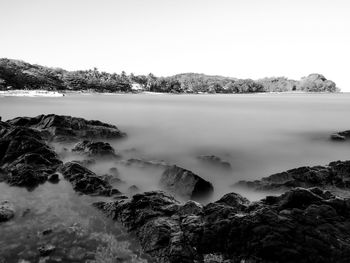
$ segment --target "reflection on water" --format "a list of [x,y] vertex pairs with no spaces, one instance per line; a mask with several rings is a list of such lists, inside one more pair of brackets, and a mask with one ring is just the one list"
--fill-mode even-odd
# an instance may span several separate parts
[[[12,187],[0,182],[1,200],[10,200],[16,208],[15,218],[7,222],[0,224],[0,262],[27,262],[50,262],[92,262],[99,258],[101,253],[105,255],[109,250],[111,245],[120,248],[118,252],[122,262],[130,262],[131,258],[138,255],[140,249],[136,241],[127,234],[119,224],[102,216],[100,212],[92,207],[91,203],[97,199],[76,194],[68,182],[62,180],[57,184],[45,183],[29,193],[25,188]],[[40,257],[38,249],[41,245],[55,245],[55,250],[47,257]],[[109,262],[107,257],[105,262]]]

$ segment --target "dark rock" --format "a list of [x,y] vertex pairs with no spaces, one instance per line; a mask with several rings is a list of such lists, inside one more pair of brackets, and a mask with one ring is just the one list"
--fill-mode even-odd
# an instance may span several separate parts
[[126,135],[115,126],[94,120],[86,120],[82,118],[51,114],[47,115],[41,115],[34,117],[19,117],[6,122],[12,125],[32,128],[41,132],[46,138],[46,139],[58,141],[73,141],[81,139],[95,139],[99,138],[110,139],[120,138]]
[[75,162],[83,166],[87,167],[91,165],[93,165],[97,162],[93,159],[86,159],[82,160],[74,160],[71,162]]
[[344,141],[348,138],[346,136],[342,135],[339,133],[335,133],[330,136],[330,137],[332,140],[339,141]]
[[225,161],[223,161],[220,157],[213,155],[202,155],[197,157],[199,160],[207,164],[218,167],[228,170],[231,170],[231,165],[229,162]]
[[135,231],[145,252],[157,258],[161,262],[181,262],[188,263],[193,262],[193,259],[197,258],[197,253],[187,241],[180,227],[180,219],[172,216],[176,213],[179,203],[172,197],[160,191],[154,191],[135,195],[130,199],[125,199],[107,203],[101,202],[95,204],[95,206],[103,210],[108,215],[115,219],[120,221],[131,231]]
[[42,231],[42,235],[45,235],[43,236],[51,234],[53,231],[51,228],[47,228],[49,229],[46,229]]
[[350,189],[350,161],[337,161],[329,163],[327,166],[301,167],[289,170],[285,172],[274,174],[268,177],[262,178],[261,180],[251,181],[241,181],[235,184],[235,186],[241,186],[258,190],[285,190],[297,187],[312,187],[316,186],[325,189],[332,189],[337,188]]
[[11,185],[22,186],[32,189],[47,180],[48,174],[54,173],[59,165],[62,163],[58,158],[57,154],[46,144],[39,132],[29,128],[13,126],[7,123],[0,123],[0,167],[3,171],[0,176],[0,180],[6,182]]
[[40,256],[44,256],[42,257],[50,255],[56,248],[55,246],[48,244],[44,245],[43,245],[38,248],[38,249]]
[[166,190],[180,197],[187,199],[200,199],[208,197],[213,191],[213,187],[211,183],[203,179],[197,175],[190,171],[174,165],[167,168],[163,173],[160,180],[160,186]]
[[117,189],[113,189],[109,182],[102,177],[97,175],[88,169],[75,162],[68,162],[60,167],[60,171],[61,171],[65,179],[66,179],[72,183],[74,190],[84,194],[95,195],[101,195],[110,196],[116,194],[121,194]]
[[301,188],[295,188],[279,196],[268,197],[258,202],[251,203],[239,195],[232,193],[226,195],[214,203],[210,203],[203,207],[191,200],[182,206],[173,198],[161,192],[148,192],[136,195],[130,199],[96,203],[95,205],[113,218],[122,222],[130,231],[134,231],[139,239],[144,251],[156,258],[157,262],[171,263],[184,262],[202,262],[204,256],[210,254],[221,255],[221,262],[346,262],[350,261],[350,199],[342,199],[326,191],[316,188],[305,189]]
[[188,215],[198,215],[202,213],[203,211],[203,206],[199,203],[192,200],[188,200],[186,203],[178,207],[178,209],[177,214],[181,216]]
[[4,200],[6,201],[0,201],[0,222],[1,222],[7,221],[14,217],[15,213],[15,210],[13,204],[8,201]]
[[232,207],[236,208],[238,212],[239,211],[244,211],[250,203],[250,201],[246,198],[236,193],[232,193],[234,192],[226,194],[217,201],[214,203],[223,204]]
[[59,175],[56,173],[52,174],[48,176],[48,181],[52,183],[58,183],[60,179],[59,180]]
[[109,143],[103,142],[96,142],[85,140],[84,141],[77,143],[72,150],[73,152],[77,152],[88,155],[88,156],[92,156],[107,157],[105,156],[113,157],[117,157],[113,148]]

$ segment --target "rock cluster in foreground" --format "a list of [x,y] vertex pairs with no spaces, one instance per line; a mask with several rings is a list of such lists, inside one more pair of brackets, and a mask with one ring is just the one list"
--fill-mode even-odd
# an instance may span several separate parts
[[[210,255],[216,255],[221,260],[213,262],[267,262],[350,262],[350,198],[341,198],[326,190],[335,188],[350,189],[350,161],[342,161],[332,162],[326,166],[301,167],[254,181],[241,181],[236,185],[252,188],[256,190],[282,190],[287,192],[279,196],[269,196],[257,202],[251,202],[237,193],[228,193],[217,201],[204,205],[188,199],[199,199],[209,196],[213,190],[212,184],[190,171],[177,166],[171,166],[163,162],[158,162],[130,159],[125,164],[146,167],[161,167],[165,169],[159,183],[162,188],[172,194],[188,201],[181,203],[172,196],[161,191],[148,192],[137,194],[130,198],[124,196],[110,184],[118,174],[116,167],[110,170],[111,176],[99,176],[77,162],[68,162],[63,164],[49,144],[50,141],[81,141],[74,147],[75,151],[90,157],[107,156],[117,157],[113,148],[108,143],[89,140],[108,138],[119,138],[124,135],[115,126],[68,116],[48,115],[42,115],[32,118],[18,118],[5,122],[0,122],[0,180],[16,186],[24,186],[30,189],[45,181],[58,182],[60,172],[66,180],[70,182],[78,193],[92,195],[114,196],[112,201],[98,202],[94,205],[112,218],[121,222],[130,231],[136,233],[144,251],[155,258],[156,262],[167,263],[179,263],[201,262]],[[0,221],[7,221],[15,216],[15,209],[12,203],[0,200]],[[40,255],[47,256],[56,248],[49,244],[39,248]],[[130,186],[128,192],[134,193],[139,191],[138,186]]]
[[329,192],[316,188],[307,189],[301,188],[295,188],[280,196],[274,197],[268,197],[258,202],[251,203],[243,197],[234,193],[227,194],[218,201],[203,206],[192,201],[181,204],[172,197],[162,192],[149,192],[134,195],[131,199],[123,199],[111,202],[97,202],[96,206],[114,219],[120,221],[131,231],[135,231],[145,252],[156,258],[157,262],[188,263],[202,260],[205,254],[219,254],[231,262],[350,262],[350,199],[344,199],[338,198]]
[[[81,193],[109,195],[116,193],[118,191],[112,188],[109,183],[82,166],[77,168],[78,164],[67,163],[62,167],[62,162],[48,142],[53,140],[64,141],[81,140],[92,137],[95,139],[108,138],[119,138],[125,135],[116,126],[96,121],[90,121],[80,118],[50,114],[48,115],[41,115],[32,118],[28,117],[20,117],[4,122],[0,121],[0,181],[4,181],[10,185],[23,186],[32,189],[50,179],[51,182],[57,182],[59,178],[55,171],[62,170],[65,177],[73,184],[75,189]],[[108,143],[83,141],[76,146],[76,150],[81,150],[86,153],[90,154],[101,155],[108,154],[116,158],[114,150]],[[79,170],[79,175],[75,172]]]

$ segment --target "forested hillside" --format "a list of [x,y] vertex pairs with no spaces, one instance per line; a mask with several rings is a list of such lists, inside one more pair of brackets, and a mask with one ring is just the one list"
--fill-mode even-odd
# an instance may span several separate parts
[[156,77],[151,73],[147,75],[136,75],[132,74],[128,75],[123,71],[121,74],[102,72],[95,68],[91,70],[68,71],[58,68],[51,68],[43,66],[30,64],[22,61],[3,58],[0,61],[0,90],[23,89],[65,90],[82,91],[111,92],[120,92],[145,91],[171,93],[242,93],[265,92],[305,91],[310,92],[336,92],[338,89],[333,81],[326,79],[322,74],[311,74],[298,81],[285,78],[286,77],[266,78],[257,80],[247,79],[241,79],[219,76],[211,76],[203,74],[191,73],[178,74],[170,77]]

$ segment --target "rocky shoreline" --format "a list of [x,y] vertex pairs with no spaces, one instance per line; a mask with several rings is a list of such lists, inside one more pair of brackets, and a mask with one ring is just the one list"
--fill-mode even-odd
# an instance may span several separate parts
[[[24,187],[33,192],[38,185],[48,181],[53,183],[63,179],[68,181],[77,193],[92,196],[104,196],[107,200],[96,202],[93,205],[107,215],[120,222],[131,232],[135,233],[144,251],[153,257],[155,261],[164,263],[193,262],[350,262],[350,197],[338,195],[336,189],[347,191],[350,186],[350,161],[336,161],[324,166],[302,167],[269,176],[260,180],[239,182],[233,187],[244,187],[255,190],[284,191],[280,196],[269,196],[257,202],[251,202],[244,197],[233,192],[225,195],[217,201],[204,205],[198,202],[210,196],[215,189],[213,185],[191,171],[164,162],[135,159],[125,160],[106,140],[124,138],[126,134],[113,125],[97,121],[90,121],[80,118],[50,114],[33,117],[19,117],[5,122],[0,120],[0,181],[10,185]],[[164,169],[158,187],[164,190],[140,193],[129,195],[120,191],[114,182],[118,181],[118,169],[110,168],[111,175],[100,175],[90,170],[84,163],[97,161],[105,158],[127,165],[159,167]],[[80,162],[72,161],[64,163],[52,147],[52,143],[75,143],[71,151],[88,159]],[[0,221],[7,221],[16,216],[16,209],[10,200],[0,200]],[[231,169],[231,165],[215,156],[199,156],[200,161],[207,161],[226,169]],[[129,190],[133,193],[140,191],[134,184]]]

